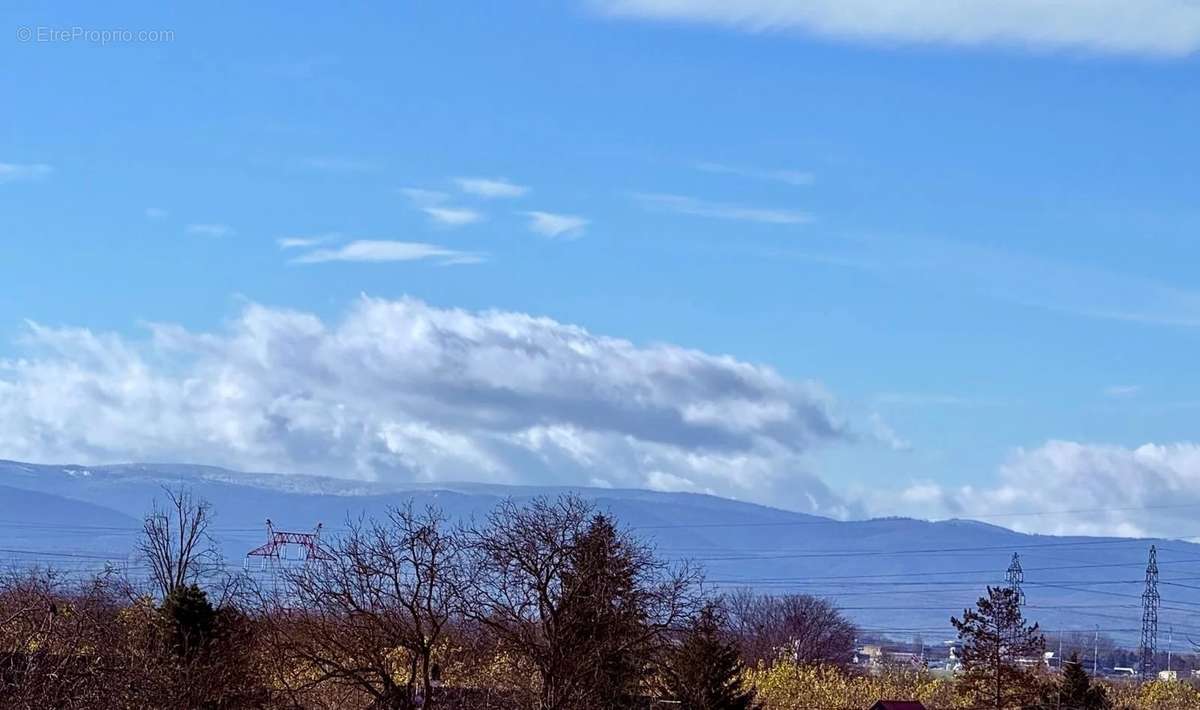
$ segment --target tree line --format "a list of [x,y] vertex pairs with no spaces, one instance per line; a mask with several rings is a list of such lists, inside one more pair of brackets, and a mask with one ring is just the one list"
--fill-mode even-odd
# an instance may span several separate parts
[[145,517],[137,548],[142,574],[110,570],[83,580],[52,569],[15,570],[0,580],[0,708],[130,710],[146,708],[300,710],[333,708],[503,710],[858,710],[882,698],[919,699],[933,710],[1192,710],[1200,705],[1200,692],[1184,683],[1106,685],[1091,678],[1076,654],[1053,674],[1042,660],[1046,637],[1023,617],[1018,596],[1007,588],[989,588],[975,606],[950,619],[959,639],[962,668],[954,677],[932,675],[922,664],[865,669],[851,664],[859,631],[829,601],[808,595],[767,595],[744,589],[714,595],[706,589],[698,566],[657,558],[652,548],[587,502],[574,496],[502,502],[479,522],[454,523],[436,508],[395,507],[381,517],[352,520],[318,558],[262,578],[226,570],[209,533],[214,511],[185,490],[170,491]]
[[436,508],[395,507],[379,518],[351,520],[320,557],[263,578],[227,571],[209,534],[214,511],[185,490],[169,490],[145,519],[138,547],[141,575],[111,571],[82,580],[51,569],[15,570],[0,582],[0,706],[18,708],[353,708],[398,709],[442,707],[466,710],[553,710],[679,708],[698,710],[748,710],[759,706],[746,669],[778,660],[845,667],[853,652],[856,629],[829,602],[814,597],[761,595],[748,591],[719,596],[708,593],[698,566],[657,558],[651,547],[579,497],[502,501],[480,522],[454,523]]

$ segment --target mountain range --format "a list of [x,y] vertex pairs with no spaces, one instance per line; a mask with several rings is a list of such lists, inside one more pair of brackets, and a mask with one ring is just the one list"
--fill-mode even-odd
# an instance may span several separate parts
[[1022,566],[1027,614],[1050,634],[1100,632],[1126,644],[1137,644],[1142,616],[1141,597],[1150,545],[1156,546],[1161,579],[1160,646],[1169,634],[1180,649],[1192,638],[1200,639],[1200,622],[1189,621],[1200,608],[1200,546],[1185,541],[1033,535],[970,520],[927,521],[903,518],[842,521],[701,494],[578,487],[536,487],[473,483],[380,483],[319,476],[244,472],[190,464],[46,465],[0,460],[0,564],[7,567],[47,564],[82,573],[102,569],[106,564],[138,565],[132,553],[143,517],[166,487],[184,486],[211,503],[216,515],[212,531],[229,565],[242,565],[247,551],[265,542],[265,519],[271,518],[277,529],[306,531],[323,522],[326,536],[336,535],[349,516],[376,515],[406,500],[438,506],[454,519],[480,518],[500,500],[575,494],[586,498],[654,546],[661,557],[694,559],[706,569],[707,584],[716,590],[745,586],[772,593],[810,593],[830,598],[866,632],[906,640],[920,634],[928,644],[953,637],[949,616],[959,614],[991,585],[1003,585],[1015,552]]

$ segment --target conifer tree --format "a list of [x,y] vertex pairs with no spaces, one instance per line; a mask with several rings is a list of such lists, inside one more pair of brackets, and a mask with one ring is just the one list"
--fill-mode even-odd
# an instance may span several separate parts
[[667,667],[667,689],[673,699],[681,702],[682,707],[692,710],[753,710],[757,708],[754,690],[744,686],[743,666],[737,645],[724,631],[723,615],[718,608],[710,604],[705,607],[692,623],[681,643],[670,652]]
[[1063,667],[1057,688],[1058,694],[1055,705],[1063,710],[1108,710],[1112,707],[1104,686],[1092,683],[1089,675],[1083,668],[1077,654],[1073,654]]
[[1045,640],[1037,625],[1028,626],[1022,615],[1019,597],[1013,589],[988,587],[986,596],[979,598],[975,609],[965,609],[962,620],[952,617],[951,621],[957,631],[962,647],[963,672],[958,681],[961,689],[976,707],[997,710],[1010,710],[1035,703],[1041,693],[1035,670],[1043,661]]
[[205,592],[196,585],[179,585],[166,596],[162,608],[162,613],[168,625],[168,633],[172,650],[182,658],[190,659],[196,656],[214,637],[217,623],[217,613],[209,601]]

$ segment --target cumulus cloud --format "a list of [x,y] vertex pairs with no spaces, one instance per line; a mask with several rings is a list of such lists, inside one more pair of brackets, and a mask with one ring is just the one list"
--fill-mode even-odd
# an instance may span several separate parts
[[0,184],[11,182],[40,180],[49,177],[54,170],[50,165],[39,163],[24,164],[0,162]]
[[[335,248],[316,249],[303,254],[293,259],[294,263],[308,264],[338,261],[349,262],[384,262],[430,260],[435,260],[444,265],[478,263],[484,260],[484,256],[480,254],[455,250],[427,243],[382,240],[356,240]],[[311,240],[304,240],[305,244],[280,244],[284,247],[309,246],[318,242]]]
[[950,45],[1005,45],[1053,49],[1068,48],[1093,52],[1177,56],[1190,54],[1200,48],[1200,6],[1192,0],[1061,0],[1053,3],[1045,0],[961,0],[957,2],[933,2],[929,0],[722,0],[591,0],[591,4],[602,12],[614,16],[721,25],[749,32],[798,31],[816,35],[862,41],[924,43]]
[[514,198],[523,196],[529,192],[529,187],[515,184],[503,179],[475,178],[456,178],[453,182],[464,192],[486,198]]
[[946,487],[926,481],[913,484],[898,494],[891,493],[876,509],[894,512],[897,499],[906,513],[932,517],[977,518],[1022,531],[1055,534],[1200,537],[1200,530],[1195,521],[1200,505],[1200,443],[1146,444],[1135,448],[1064,441],[1050,441],[1034,449],[1018,449],[999,469],[997,482],[989,486]]
[[534,232],[550,238],[569,237],[579,236],[589,222],[584,218],[576,216],[539,211],[529,211],[524,214],[530,218],[529,227]]
[[768,367],[669,345],[641,346],[552,320],[513,312],[439,309],[415,300],[361,298],[340,319],[328,322],[308,313],[251,305],[219,332],[193,332],[176,325],[152,325],[152,338],[135,340],[81,329],[30,325],[20,358],[0,362],[0,451],[13,458],[64,462],[163,460],[206,462],[245,469],[305,472],[390,481],[451,480],[686,488],[761,500],[819,512],[841,511],[842,502],[805,469],[810,450],[848,437],[828,395],[818,384],[787,379]]
[[811,217],[806,213],[794,210],[743,206],[712,202],[686,196],[657,193],[636,193],[632,196],[646,207],[683,214],[702,217],[776,224],[801,224],[811,221]]
[[185,228],[189,234],[207,237],[222,237],[234,234],[234,230],[229,225],[212,223],[214,224],[190,224]]

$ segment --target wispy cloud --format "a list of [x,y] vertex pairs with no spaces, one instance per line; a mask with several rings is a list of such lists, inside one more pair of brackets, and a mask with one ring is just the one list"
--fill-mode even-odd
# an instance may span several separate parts
[[872,400],[877,405],[888,405],[921,407],[930,406],[968,407],[979,406],[999,406],[1011,403],[1005,400],[960,395],[947,393],[927,392],[886,392],[876,395]]
[[811,216],[804,212],[788,209],[763,208],[707,201],[691,197],[671,194],[653,193],[636,193],[632,196],[646,207],[683,214],[703,217],[776,224],[800,224],[812,222]]
[[1126,398],[1135,396],[1141,393],[1142,388],[1138,385],[1112,385],[1105,388],[1103,392],[1106,397],[1113,398]]
[[39,163],[20,164],[16,163],[0,163],[0,183],[41,180],[47,178],[53,173],[53,169],[50,165]]
[[207,237],[219,237],[230,236],[236,232],[228,225],[215,223],[199,223],[197,224],[190,224],[186,227],[186,231],[190,234]]
[[356,173],[369,172],[379,169],[376,164],[367,160],[342,156],[320,156],[303,159],[304,165],[315,170],[333,173]]
[[149,207],[144,210],[144,215],[149,219],[154,219],[154,220],[166,218],[170,214],[167,210],[155,207]]
[[913,447],[909,441],[901,437],[879,413],[873,413],[867,419],[871,436],[878,442],[895,451],[911,451]]
[[483,220],[483,214],[473,209],[457,207],[440,207],[430,206],[421,208],[424,213],[429,216],[432,221],[441,225],[453,227],[462,226]]
[[464,192],[486,198],[514,198],[523,196],[529,192],[530,188],[510,182],[504,179],[494,178],[456,178],[453,182]]
[[932,2],[928,0],[668,0],[590,0],[593,7],[611,16],[720,25],[747,32],[794,31],[861,42],[870,41],[887,44],[899,42],[968,46],[979,45],[1004,45],[1022,48],[1068,48],[1107,53],[1180,56],[1200,50],[1200,6],[1192,0],[1078,0],[1051,3],[1044,0],[959,0],[955,2]]
[[450,197],[446,192],[415,187],[404,187],[397,191],[429,217],[432,222],[445,227],[457,227],[481,221],[485,216],[475,209],[447,204]]
[[337,233],[331,233],[315,236],[288,237],[276,239],[277,245],[282,249],[289,249],[308,248],[340,239],[341,235]]
[[305,253],[293,259],[294,263],[308,264],[330,262],[394,262],[434,260],[444,265],[450,265],[480,263],[485,260],[485,256],[478,253],[460,251],[426,243],[383,240],[358,240],[335,248],[319,249]]
[[802,171],[786,169],[760,169],[743,167],[711,162],[699,162],[693,166],[698,170],[718,174],[724,174],[753,179],[779,182],[794,186],[809,186],[815,181],[812,173]]
[[576,216],[539,211],[528,211],[523,213],[530,218],[529,227],[534,232],[551,238],[568,237],[576,237],[581,235],[589,220]]
[[898,235],[873,235],[844,239],[840,256],[852,259],[868,259],[880,265],[874,272],[889,279],[903,279],[917,289],[936,284],[938,289],[951,288],[1023,306],[1042,309],[1066,315],[1160,326],[1200,328],[1200,290],[1178,286],[1108,268],[1101,268],[955,240],[916,238]]
[[420,206],[428,206],[443,203],[449,199],[449,195],[445,192],[413,187],[404,187],[397,191],[414,204]]

